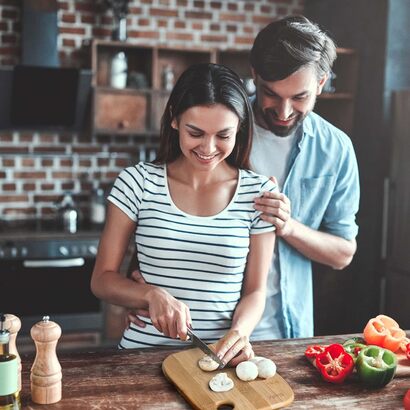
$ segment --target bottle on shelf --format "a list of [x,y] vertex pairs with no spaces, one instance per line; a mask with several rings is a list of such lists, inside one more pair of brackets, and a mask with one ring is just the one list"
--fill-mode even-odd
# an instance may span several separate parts
[[10,333],[5,327],[6,317],[2,312],[0,315],[0,410],[17,410],[21,409],[20,394],[18,388],[18,364],[17,357],[9,352]]
[[336,91],[336,89],[334,85],[334,81],[337,77],[337,75],[332,71],[330,71],[328,78],[324,85],[322,89],[322,92],[327,93],[335,93]]
[[164,66],[162,74],[162,85],[164,90],[168,91],[172,91],[175,81],[175,76],[171,65],[169,64],[168,64]]
[[36,347],[36,356],[31,369],[31,395],[32,401],[38,404],[50,404],[58,402],[62,396],[62,374],[61,367],[56,354],[56,348],[57,342],[61,335],[61,327],[56,323],[50,320],[49,316],[44,316],[43,320],[33,325],[31,329],[31,336],[35,343]]
[[127,58],[124,52],[120,51],[113,56],[111,63],[111,67],[110,86],[114,88],[121,89],[126,88],[127,84],[127,75],[128,65]]

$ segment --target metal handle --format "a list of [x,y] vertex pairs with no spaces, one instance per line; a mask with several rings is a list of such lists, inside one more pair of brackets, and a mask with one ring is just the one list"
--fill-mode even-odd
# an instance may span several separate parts
[[389,202],[390,180],[387,176],[386,178],[385,176],[383,184],[383,199],[382,220],[382,224],[381,247],[381,260],[385,260],[387,256],[387,242],[388,238],[389,206]]
[[63,259],[55,260],[27,260],[23,261],[24,267],[31,268],[47,268],[51,267],[60,268],[79,267],[84,266],[85,262],[84,258],[80,257],[80,258]]

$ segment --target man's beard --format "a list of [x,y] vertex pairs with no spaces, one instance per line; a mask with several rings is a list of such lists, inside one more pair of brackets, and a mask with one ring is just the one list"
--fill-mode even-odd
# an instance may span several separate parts
[[268,129],[277,136],[284,137],[291,135],[303,121],[310,112],[309,110],[306,114],[298,113],[292,117],[293,119],[292,124],[288,126],[284,126],[278,125],[273,122],[273,119],[278,119],[274,110],[270,109],[265,109],[267,110],[261,111],[262,117]]

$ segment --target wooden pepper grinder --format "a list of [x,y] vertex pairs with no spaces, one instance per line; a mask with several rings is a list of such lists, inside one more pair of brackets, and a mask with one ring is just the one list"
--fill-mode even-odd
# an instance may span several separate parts
[[5,328],[10,332],[9,350],[10,354],[14,354],[16,356],[18,364],[18,391],[21,391],[21,369],[22,371],[21,359],[17,350],[16,343],[16,338],[19,331],[21,327],[21,323],[20,319],[16,316],[11,314],[5,314]]
[[57,323],[50,321],[48,316],[44,316],[42,321],[35,324],[31,329],[31,336],[35,343],[36,347],[36,356],[31,369],[31,391],[32,401],[39,404],[50,404],[58,402],[62,396],[62,376],[61,367],[56,354],[56,348],[57,342],[61,335],[61,328]]

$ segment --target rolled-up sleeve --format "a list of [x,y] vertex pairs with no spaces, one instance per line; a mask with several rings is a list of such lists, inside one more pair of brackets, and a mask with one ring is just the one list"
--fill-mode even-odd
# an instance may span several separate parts
[[356,222],[356,213],[358,212],[360,199],[360,187],[358,167],[356,158],[353,147],[350,140],[348,140],[342,156],[334,190],[323,218],[321,227],[324,231],[349,240],[354,239],[358,233],[358,226]]

